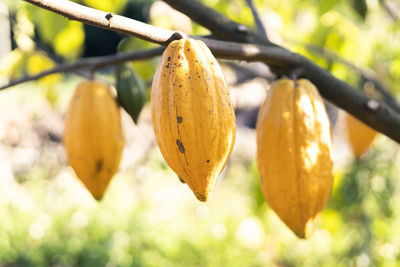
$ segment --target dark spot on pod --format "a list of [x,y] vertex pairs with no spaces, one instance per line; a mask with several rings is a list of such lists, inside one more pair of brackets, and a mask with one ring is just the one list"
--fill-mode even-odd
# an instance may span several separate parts
[[171,59],[170,55],[167,59],[167,61],[170,61]]
[[190,48],[188,48],[187,51],[190,51]]
[[180,57],[182,56],[178,55],[178,59],[182,58]]
[[166,66],[166,68],[169,68],[169,62]]
[[188,77],[188,79],[191,79],[191,77]]
[[207,199],[205,196],[199,193],[196,193],[196,196],[198,200],[205,202]]
[[177,122],[180,123],[182,123],[183,120],[182,117],[178,116],[177,118]]
[[200,76],[197,77],[200,78]]
[[181,87],[182,87],[182,83],[181,85],[178,86]]
[[185,182],[179,175],[178,177],[181,183],[185,183]]
[[96,173],[100,173],[103,167],[103,163],[101,159],[97,161],[96,164],[95,169]]
[[180,141],[182,140],[177,139],[176,142],[177,145],[179,150],[181,153],[185,153],[185,149],[182,142]]
[[209,160],[205,161],[208,163],[211,161]]

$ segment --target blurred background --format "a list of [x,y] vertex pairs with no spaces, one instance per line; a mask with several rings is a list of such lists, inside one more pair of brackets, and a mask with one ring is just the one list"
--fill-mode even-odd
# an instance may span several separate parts
[[[74,90],[88,73],[58,74],[0,91],[0,266],[282,266],[400,266],[400,181],[398,145],[386,137],[378,134],[369,149],[359,157],[355,157],[350,149],[344,111],[339,111],[333,133],[335,172],[334,190],[313,237],[307,241],[297,239],[285,226],[265,202],[259,186],[259,179],[255,158],[255,124],[257,108],[264,99],[273,76],[263,66],[241,62],[220,62],[230,86],[237,113],[238,134],[233,154],[208,202],[202,204],[167,166],[155,144],[148,103],[141,113],[138,125],[121,109],[126,144],[119,172],[115,175],[103,200],[96,203],[68,165],[62,142],[64,114]],[[256,5],[271,40],[308,57],[343,80],[373,96],[375,84],[367,81],[362,74],[368,73],[385,85],[396,98],[400,91],[400,3],[396,0],[279,0],[257,1]],[[75,22],[18,0],[0,0],[0,84],[45,70],[64,62],[72,62],[80,58],[115,54],[121,41],[120,50],[126,52],[153,47],[150,43]],[[76,2],[102,10],[123,15],[166,28],[181,30],[189,34],[206,35],[208,30],[190,21],[189,17],[176,12],[160,1],[136,0],[81,0]],[[239,22],[254,28],[251,12],[244,0],[204,0],[203,2]],[[147,84],[148,91],[159,57],[151,60],[132,62],[133,68]],[[115,85],[115,66],[98,70],[96,78]]]

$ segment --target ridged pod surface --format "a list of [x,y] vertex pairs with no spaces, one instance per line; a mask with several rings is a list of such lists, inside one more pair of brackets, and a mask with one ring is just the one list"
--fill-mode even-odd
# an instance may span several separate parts
[[260,175],[262,192],[269,205],[294,233],[301,238],[307,238],[311,236],[315,228],[317,216],[324,208],[329,198],[332,188],[333,179],[332,170],[330,125],[323,102],[315,86],[307,80],[303,79],[295,81],[284,78],[274,83],[268,93],[267,99],[261,107],[259,112],[256,129],[257,139],[257,162]]
[[197,198],[201,201],[206,201],[209,193],[215,185],[217,177],[222,171],[231,153],[235,139],[236,129],[234,110],[231,101],[229,90],[220,67],[208,48],[203,42],[188,38],[171,42],[164,52],[154,77],[151,98],[151,108],[153,128],[158,145],[164,158],[173,171],[186,182]]
[[377,132],[351,115],[346,112],[346,122],[348,141],[352,149],[353,153],[356,157],[360,156],[367,150],[374,140],[377,134]]
[[69,162],[78,177],[97,200],[101,199],[111,179],[118,169],[124,145],[124,138],[121,126],[121,121],[119,107],[110,91],[110,89],[106,84],[95,81],[87,81],[82,83],[77,87],[69,106],[66,116],[65,121],[64,142]]

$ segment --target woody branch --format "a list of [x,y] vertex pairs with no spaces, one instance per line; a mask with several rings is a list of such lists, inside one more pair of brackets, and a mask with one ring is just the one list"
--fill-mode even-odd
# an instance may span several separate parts
[[[214,10],[205,6],[197,0],[188,1],[184,0],[163,0],[174,8],[186,14],[198,23],[210,29],[214,36],[226,41],[201,38],[212,51],[216,57],[249,61],[260,61],[269,65],[273,71],[280,75],[296,73],[299,77],[304,77],[312,81],[318,88],[322,96],[339,107],[347,111],[367,124],[396,141],[400,143],[400,114],[385,103],[368,97],[346,83],[334,77],[326,70],[321,68],[303,56],[291,52],[270,42],[268,39],[225,17]],[[160,44],[165,46],[174,39],[184,37],[183,33],[178,33],[160,28],[121,16],[93,9],[65,0],[25,0],[25,1],[54,12],[73,20],[135,36],[144,40]]]

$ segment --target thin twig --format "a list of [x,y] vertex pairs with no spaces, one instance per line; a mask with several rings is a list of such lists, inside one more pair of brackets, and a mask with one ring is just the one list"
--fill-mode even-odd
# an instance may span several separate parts
[[394,9],[393,11],[393,8],[389,5],[388,4],[385,0],[379,0],[379,2],[383,8],[391,18],[394,21],[398,21],[400,16]]
[[[212,50],[215,56],[219,58],[225,59],[246,60],[244,61],[254,62],[259,61],[274,64],[280,64],[287,65],[289,64],[296,65],[296,54],[284,53],[272,47],[265,47],[253,45],[239,44],[202,38],[197,38],[203,40]],[[165,47],[159,47],[152,49],[125,54],[118,54],[106,56],[81,59],[72,63],[60,64],[53,68],[31,76],[25,76],[17,80],[12,81],[7,84],[0,87],[1,90],[26,82],[39,79],[49,75],[57,73],[76,72],[77,70],[84,69],[96,70],[104,67],[118,64],[127,61],[148,59],[161,54]]]
[[140,51],[136,51],[131,53],[123,54],[118,54],[107,56],[88,58],[84,58],[72,63],[68,63],[57,65],[56,67],[31,76],[25,76],[20,79],[12,81],[7,84],[0,87],[0,91],[1,90],[23,83],[30,81],[39,79],[49,75],[62,72],[65,73],[70,72],[74,72],[80,69],[97,69],[112,65],[114,65],[128,61],[137,60],[142,60],[151,58],[160,55],[163,51],[165,47],[158,47],[152,49]]
[[[226,62],[222,62],[222,64],[227,66],[231,68],[235,73],[236,79],[235,84],[241,84],[249,80],[256,78],[262,78],[268,81],[269,82],[271,82],[276,79],[275,75],[271,74],[273,73],[269,73],[263,68],[259,68],[260,66],[259,65],[255,66],[244,66],[240,64],[234,62],[230,62],[228,61]],[[263,67],[267,68],[266,67],[260,63]]]
[[247,5],[248,5],[251,10],[254,20],[255,23],[257,28],[257,32],[261,35],[262,35],[268,40],[267,32],[258,13],[256,8],[253,2],[253,0],[246,0]]
[[336,54],[321,47],[313,45],[305,45],[306,49],[310,51],[310,52],[314,52],[322,55],[326,58],[346,66],[351,69],[359,73],[362,78],[373,83],[374,87],[379,93],[382,97],[386,103],[399,112],[400,112],[400,107],[397,102],[395,98],[389,91],[389,89],[384,86],[379,80],[376,74],[371,70],[363,68],[357,66],[353,63],[343,58]]

